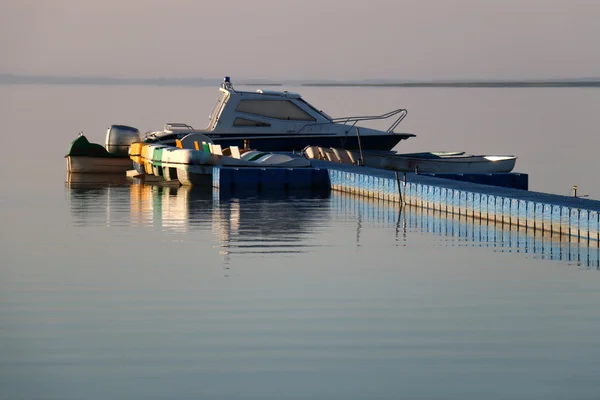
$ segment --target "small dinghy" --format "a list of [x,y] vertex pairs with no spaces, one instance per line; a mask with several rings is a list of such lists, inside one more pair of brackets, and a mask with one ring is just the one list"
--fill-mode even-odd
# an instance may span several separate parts
[[67,164],[67,169],[68,173],[98,173],[102,174],[113,173],[124,173],[128,170],[132,169],[133,165],[128,153],[130,144],[139,140],[139,131],[135,128],[123,125],[112,125],[107,130],[105,146],[95,143],[90,142],[82,133],[72,142],[68,152],[65,156]]
[[[511,172],[514,168],[517,157],[513,156],[497,155],[473,155],[462,152],[432,152],[401,154],[389,154],[367,151],[363,153],[364,166],[406,172],[439,173],[504,173]],[[355,157],[359,157],[358,152],[354,152]]]
[[500,155],[473,155],[462,152],[428,152],[401,154],[391,151],[353,151],[335,148],[323,148],[311,146],[304,149],[304,153],[309,158],[315,158],[335,162],[359,165],[375,168],[405,172],[438,173],[504,173],[511,172],[514,168],[517,157]]

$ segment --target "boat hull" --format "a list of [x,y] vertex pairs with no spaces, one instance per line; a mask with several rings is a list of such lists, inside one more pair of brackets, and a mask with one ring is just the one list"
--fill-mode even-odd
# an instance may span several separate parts
[[133,161],[128,157],[104,157],[82,156],[66,156],[67,170],[70,173],[123,173],[133,168]]
[[[361,148],[365,150],[390,150],[396,146],[399,142],[413,136],[412,134],[395,134],[373,135],[365,135],[360,137],[360,147],[359,140],[355,135],[341,136],[325,136],[321,135],[303,136],[291,134],[286,134],[290,137],[285,137],[272,135],[240,137],[241,136],[230,137],[226,134],[221,134],[201,132],[207,136],[216,144],[220,144],[223,148],[233,146],[244,148],[245,142],[251,147],[270,152],[275,151],[299,151],[303,149],[307,146],[314,146],[347,149],[348,150],[357,150]],[[175,140],[184,136],[172,134],[161,138],[159,143],[166,144],[175,145]]]
[[181,165],[176,168],[177,179],[182,185],[187,186],[199,186],[212,187],[212,166],[197,166]]
[[[507,173],[513,171],[516,161],[516,157],[510,156],[463,156],[431,158],[421,157],[411,157],[399,155],[385,155],[369,154],[367,151],[363,156],[364,165],[369,167],[408,172],[435,173]],[[360,157],[358,153],[354,153],[355,157]]]

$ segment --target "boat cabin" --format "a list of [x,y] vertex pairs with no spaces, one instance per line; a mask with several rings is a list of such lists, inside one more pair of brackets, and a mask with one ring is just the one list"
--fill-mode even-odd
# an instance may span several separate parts
[[286,91],[263,90],[259,88],[256,92],[234,90],[231,82],[226,80],[222,84],[220,88],[221,95],[211,115],[208,131],[221,131],[234,132],[238,129],[246,131],[250,128],[267,128],[271,131],[288,132],[296,132],[308,124],[329,124],[333,121],[328,115],[317,109],[301,98],[300,94]]

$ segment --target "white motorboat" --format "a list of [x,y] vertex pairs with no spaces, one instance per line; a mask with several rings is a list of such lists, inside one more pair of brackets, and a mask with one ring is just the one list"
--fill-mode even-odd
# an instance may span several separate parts
[[[210,117],[209,125],[204,129],[195,129],[190,125],[182,123],[166,123],[164,130],[148,132],[142,136],[142,141],[160,144],[174,145],[176,140],[192,133],[201,133],[207,136],[215,143],[225,147],[236,146],[243,148],[250,147],[266,151],[299,151],[309,145],[350,149],[389,150],[401,141],[416,136],[410,133],[395,133],[394,131],[407,114],[406,109],[399,109],[377,116],[368,116],[333,118],[309,104],[297,93],[285,91],[258,90],[254,92],[235,90],[229,78],[226,76],[220,87],[220,97]],[[389,119],[393,121],[386,131],[361,127],[359,131],[357,124],[367,121]]]

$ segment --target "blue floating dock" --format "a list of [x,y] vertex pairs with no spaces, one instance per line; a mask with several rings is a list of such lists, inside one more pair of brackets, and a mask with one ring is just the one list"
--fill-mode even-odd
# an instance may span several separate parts
[[423,173],[419,174],[422,175],[468,182],[481,184],[511,188],[524,190],[528,190],[528,174],[518,173],[459,173],[455,174],[439,173]]
[[259,191],[266,190],[330,190],[329,174],[326,168],[266,168],[244,167],[215,167],[213,170],[213,186],[221,190],[230,191],[238,191],[251,189]]
[[585,240],[600,241],[600,201],[535,192],[507,187],[488,185],[411,173],[399,174],[389,171],[360,167],[331,165],[328,170],[332,189],[395,202],[477,218],[555,233],[573,236]]
[[315,160],[311,160],[314,168],[246,168],[214,167],[213,172],[213,186],[225,191],[252,189],[256,190],[285,189],[335,190],[383,200],[512,225],[575,237],[581,240],[596,241],[600,244],[600,201],[528,191],[528,174],[426,174],[404,173]]

